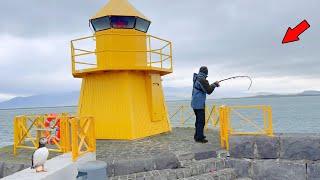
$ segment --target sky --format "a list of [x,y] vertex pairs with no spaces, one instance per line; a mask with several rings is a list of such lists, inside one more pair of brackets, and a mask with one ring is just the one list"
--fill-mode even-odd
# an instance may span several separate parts
[[[220,0],[129,0],[135,7],[152,21],[150,28],[148,33],[171,41],[173,46],[174,73],[163,78],[164,87],[184,88],[192,86],[192,79],[193,73],[198,71],[200,66],[205,65],[209,67],[209,75],[208,80],[211,82],[234,75],[248,75],[252,77],[253,83],[251,90],[247,92],[248,81],[244,79],[233,80],[222,84],[217,93],[227,96],[233,96],[263,92],[286,93],[293,93],[305,90],[320,90],[320,61],[319,57],[320,33],[320,1],[316,0],[303,1],[299,0],[267,0],[236,0],[230,1]],[[74,79],[71,74],[70,40],[85,36],[93,35],[88,25],[88,19],[93,16],[108,0],[88,0],[48,1],[30,0],[26,1],[16,0],[6,0],[1,2],[0,45],[0,102],[17,96],[25,96],[58,92],[79,91],[81,79]],[[294,27],[304,19],[312,26],[300,36],[300,41],[283,45],[281,42],[288,27]]]

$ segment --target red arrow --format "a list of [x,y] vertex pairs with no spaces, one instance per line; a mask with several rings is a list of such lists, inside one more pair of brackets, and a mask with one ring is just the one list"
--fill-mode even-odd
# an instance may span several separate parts
[[289,27],[282,41],[282,44],[288,43],[296,41],[299,41],[299,35],[303,33],[305,31],[310,27],[309,23],[305,20],[304,20],[294,28],[293,29]]

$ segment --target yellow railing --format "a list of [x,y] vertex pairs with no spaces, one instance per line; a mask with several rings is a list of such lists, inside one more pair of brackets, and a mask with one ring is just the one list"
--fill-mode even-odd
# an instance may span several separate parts
[[[49,135],[54,134],[56,130],[54,128],[50,128],[45,126],[45,120],[47,119],[48,115],[34,115],[32,116],[16,116],[14,119],[14,154],[17,154],[17,149],[21,148],[28,149],[34,149],[38,148],[39,142],[40,137],[43,137],[48,136],[45,134],[50,134]],[[69,143],[66,143],[67,139],[64,133],[60,133],[60,141],[53,139],[53,143],[50,144],[48,148],[50,151],[59,152],[67,152],[68,146]],[[62,123],[63,119],[61,115],[56,118],[61,120],[60,121],[60,132],[65,132],[67,128],[64,123]]]
[[95,127],[93,118],[89,117],[87,118],[71,117],[69,121],[70,125],[71,125],[72,143],[72,156],[73,160],[76,160],[78,156],[80,156],[88,152],[92,152],[96,151],[96,150]]
[[[184,126],[186,125],[188,121],[193,120],[194,123],[195,119],[195,116],[193,111],[190,105],[180,105],[176,107],[175,107],[173,112],[169,115],[171,122],[173,123],[178,120],[180,122],[178,123],[173,124],[179,126]],[[206,112],[206,123],[205,127],[208,128],[208,124],[210,124],[214,127],[216,127],[219,121],[218,120],[218,110],[215,104],[211,106],[206,106],[205,110]]]
[[[55,117],[54,125],[49,126],[45,124],[46,120],[48,119],[49,115],[33,115],[29,116],[25,115],[21,116],[16,116],[14,119],[14,140],[13,151],[16,156],[17,154],[17,149],[37,149],[39,145],[39,139],[42,137],[47,137],[50,143],[48,143],[47,147],[50,151],[64,153],[71,151],[73,160],[75,160],[81,155],[87,152],[91,152],[95,151],[94,119],[90,117],[73,117],[66,114],[60,114]],[[60,137],[55,136],[58,130],[60,133]]]
[[[222,106],[219,108],[220,122],[220,134],[221,146],[224,148],[229,149],[229,136],[234,135],[262,135],[273,136],[272,113],[272,109],[270,106],[260,105],[258,106]],[[253,117],[249,117],[247,113],[245,114],[240,112],[240,110],[254,110],[258,112]],[[247,130],[235,129],[234,127],[235,124],[242,126],[246,125],[251,130]],[[235,118],[238,118],[239,122],[235,122]],[[261,112],[261,119],[259,119],[260,115]]]
[[[102,34],[94,36],[90,36],[77,39],[71,41],[71,52],[72,68],[72,72],[74,75],[78,73],[98,71],[99,70],[110,70],[114,67],[108,67],[108,69],[99,69],[96,59],[96,55],[102,53],[143,53],[147,55],[147,63],[145,67],[140,65],[135,67],[130,66],[128,67],[123,67],[124,69],[137,70],[154,70],[152,69],[169,72],[172,72],[172,43],[169,41],[150,35],[124,34]],[[110,49],[99,51],[96,50],[96,41],[95,39],[99,36],[106,36],[111,38],[115,36],[141,37],[146,39],[146,49],[137,50],[123,49]],[[93,59],[90,61],[88,60],[90,55],[93,55]],[[84,65],[84,68],[77,68],[77,65]],[[91,44],[90,47],[85,47],[89,44]],[[81,60],[81,58],[85,58],[87,60]]]

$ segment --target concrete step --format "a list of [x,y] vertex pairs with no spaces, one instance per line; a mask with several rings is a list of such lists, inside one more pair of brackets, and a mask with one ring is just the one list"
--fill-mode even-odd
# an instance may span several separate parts
[[207,159],[198,161],[191,161],[184,164],[183,167],[175,169],[154,170],[152,171],[143,172],[126,175],[110,177],[110,179],[114,180],[123,179],[181,179],[199,175],[204,174],[211,172],[216,172],[218,171],[226,168],[226,166],[225,162],[221,159],[213,158],[209,158],[211,159]]
[[222,180],[220,179],[229,180],[235,180],[236,178],[236,174],[234,170],[235,169],[227,168],[225,169],[224,169],[199,175],[186,178],[183,179],[186,180],[200,180],[198,179],[205,180]]

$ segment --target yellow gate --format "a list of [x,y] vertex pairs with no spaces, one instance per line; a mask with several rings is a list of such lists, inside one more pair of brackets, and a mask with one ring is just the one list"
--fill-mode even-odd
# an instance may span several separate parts
[[[272,109],[270,106],[260,105],[255,106],[222,106],[219,108],[220,120],[220,133],[221,147],[224,148],[229,149],[229,135],[262,135],[273,136],[272,113]],[[248,116],[248,111],[256,111],[254,116]],[[240,111],[247,111],[244,113]],[[237,119],[239,121],[234,121]]]

